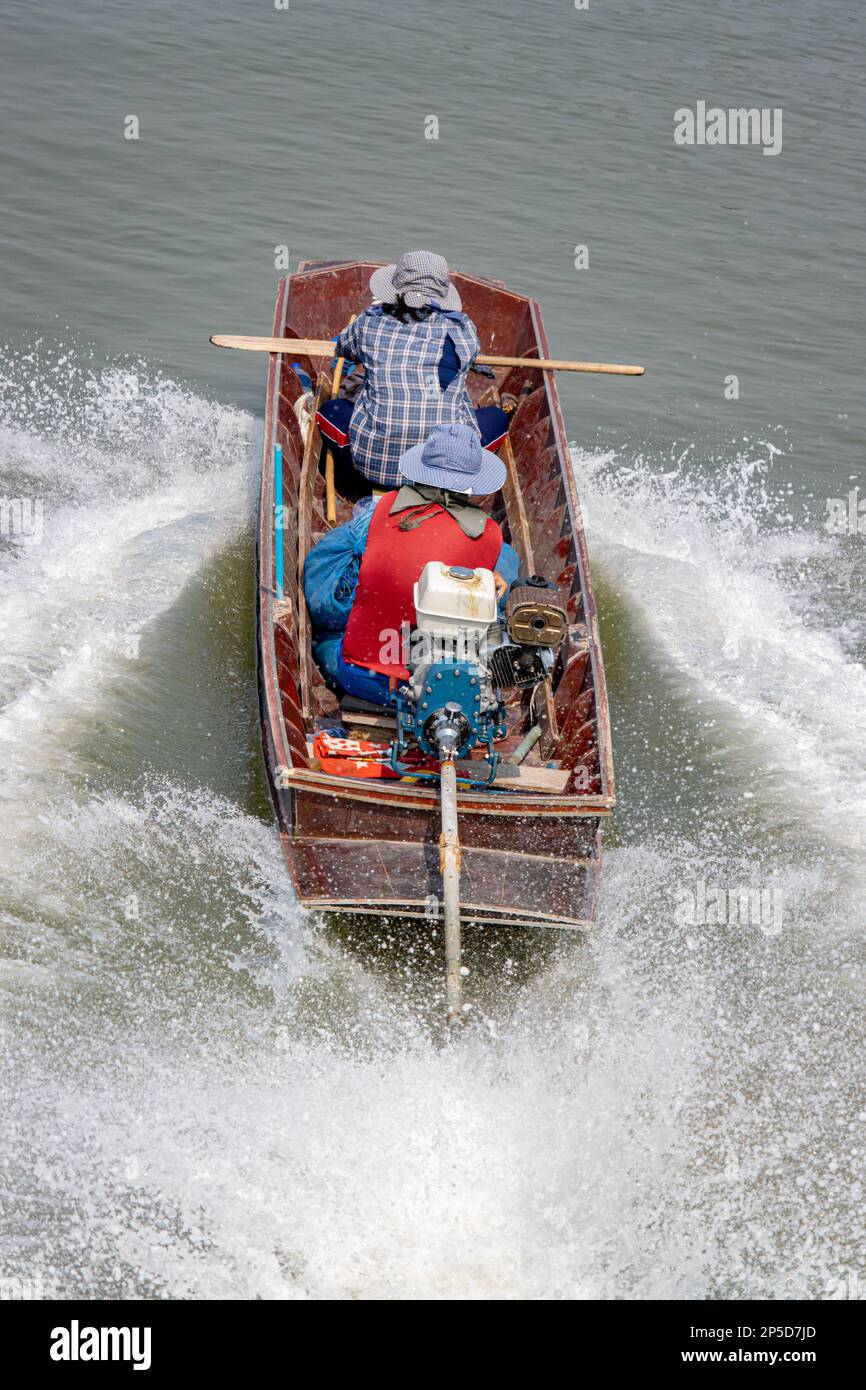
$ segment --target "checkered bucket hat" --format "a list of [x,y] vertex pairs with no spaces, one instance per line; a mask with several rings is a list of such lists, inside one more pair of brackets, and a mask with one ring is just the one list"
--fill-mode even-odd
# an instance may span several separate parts
[[418,308],[434,303],[447,310],[461,310],[461,300],[457,290],[450,282],[448,266],[444,258],[428,251],[421,250],[403,254],[396,263],[387,265],[376,270],[370,278],[370,290],[374,300],[392,304],[401,296],[409,307]]

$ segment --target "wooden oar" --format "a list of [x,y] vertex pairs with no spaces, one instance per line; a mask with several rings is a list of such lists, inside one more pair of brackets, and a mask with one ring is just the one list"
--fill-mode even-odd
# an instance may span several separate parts
[[[328,523],[332,525],[336,523],[336,502],[334,460],[332,448],[328,445],[326,454],[325,469],[326,504],[326,516]],[[341,356],[337,361],[334,373],[331,392],[331,399],[336,399],[338,395],[345,361]],[[351,315],[350,324],[354,322],[356,315]]]
[[[211,336],[210,342],[217,347],[248,351],[276,353],[289,353],[295,356],[328,357],[334,355],[334,343],[328,340],[285,339],[265,337],[254,337],[218,334]],[[547,371],[569,371],[637,376],[644,374],[644,366],[586,362],[526,357],[506,357],[479,355],[475,360],[480,364],[495,367],[526,367]]]

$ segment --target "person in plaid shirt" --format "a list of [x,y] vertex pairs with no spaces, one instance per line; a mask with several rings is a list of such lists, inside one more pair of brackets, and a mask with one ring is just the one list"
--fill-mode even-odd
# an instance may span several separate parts
[[392,488],[399,480],[399,461],[406,450],[426,440],[432,428],[441,424],[462,424],[471,427],[486,448],[495,450],[505,436],[508,416],[496,406],[475,411],[465,381],[481,346],[474,325],[461,310],[460,297],[450,282],[446,260],[427,251],[405,253],[396,264],[380,268],[371,276],[370,289],[376,303],[341,332],[334,354],[365,367],[364,383],[354,402],[344,397],[325,403],[316,415],[323,436],[332,444],[341,473],[353,465],[374,488]]

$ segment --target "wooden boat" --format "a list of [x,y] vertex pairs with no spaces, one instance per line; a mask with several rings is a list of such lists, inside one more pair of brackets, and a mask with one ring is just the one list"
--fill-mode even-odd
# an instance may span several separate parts
[[[567,598],[570,627],[551,677],[528,709],[528,697],[512,691],[507,710],[508,736],[501,745],[505,759],[535,722],[541,725],[541,739],[507,784],[461,790],[458,797],[462,866],[462,919],[465,924],[588,928],[596,917],[601,861],[601,825],[613,810],[615,796],[607,697],[581,514],[554,375],[523,367],[496,369],[495,385],[484,375],[469,374],[475,404],[511,397],[516,404],[503,457],[509,476],[492,512],[521,558],[524,573],[540,572],[557,581]],[[312,756],[311,738],[341,714],[313,661],[302,582],[305,557],[327,527],[318,430],[311,428],[305,443],[294,407],[305,390],[293,364],[308,374],[321,398],[330,395],[332,361],[272,354],[269,361],[258,537],[258,649],[262,738],[266,766],[285,856],[300,900],[309,909],[427,919],[441,896],[439,799],[436,787],[406,780],[376,781],[333,776],[321,770]],[[304,263],[279,285],[273,333],[281,338],[332,339],[368,302],[373,262]],[[494,282],[454,273],[465,310],[477,325],[483,352],[529,359],[550,356],[539,304]],[[282,448],[284,599],[275,593],[274,462],[276,445]],[[337,522],[351,515],[351,500],[338,496]]]

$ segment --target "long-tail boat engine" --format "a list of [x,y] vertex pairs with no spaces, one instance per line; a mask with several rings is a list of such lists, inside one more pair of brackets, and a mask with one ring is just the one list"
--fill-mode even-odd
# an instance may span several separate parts
[[465,568],[434,561],[426,565],[415,588],[416,625],[404,650],[410,678],[396,691],[397,736],[392,749],[392,766],[401,772],[419,775],[417,769],[404,761],[411,747],[442,761],[466,757],[479,743],[487,746],[487,775],[478,781],[494,780],[499,759],[493,743],[506,735],[504,692],[509,689],[529,690],[545,680],[554,665],[558,648],[568,629],[567,609],[557,587],[538,575],[514,583],[501,616],[494,575],[490,570]]

